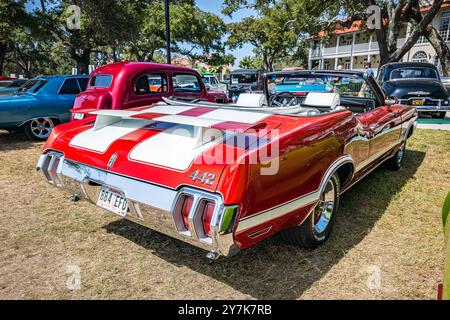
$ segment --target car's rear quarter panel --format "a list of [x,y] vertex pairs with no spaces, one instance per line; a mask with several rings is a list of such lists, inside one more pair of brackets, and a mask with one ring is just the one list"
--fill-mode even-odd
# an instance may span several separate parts
[[[283,124],[280,128],[279,149],[280,150],[278,171],[272,175],[261,175],[261,169],[266,166],[259,164],[242,164],[227,167],[224,172],[218,189],[224,196],[225,203],[230,204],[236,203],[240,205],[240,211],[238,220],[244,220],[250,217],[254,217],[268,210],[318,190],[325,173],[336,160],[343,155],[345,143],[354,134],[357,123],[351,113],[346,110],[337,114],[306,118],[302,116],[298,118],[279,116]],[[235,239],[241,248],[246,248],[278,232],[283,229],[295,226],[302,222],[311,211],[315,204],[311,204],[293,211],[285,215],[245,230],[236,227]],[[254,237],[258,232],[262,232],[260,236]]]

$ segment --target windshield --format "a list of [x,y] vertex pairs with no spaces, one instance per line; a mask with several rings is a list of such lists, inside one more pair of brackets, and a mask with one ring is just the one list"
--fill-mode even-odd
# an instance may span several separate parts
[[43,80],[36,79],[32,80],[29,80],[18,89],[18,92],[21,93],[26,93],[24,92],[31,93],[36,93],[41,89],[44,87],[47,82],[47,80]]
[[338,93],[342,96],[368,98],[373,99],[374,97],[372,91],[362,76],[354,75],[327,75],[311,74],[297,75],[281,74],[268,76],[267,83],[268,94],[273,95],[285,92],[303,96],[310,92],[331,92]]
[[232,75],[231,76],[231,83],[234,84],[243,84],[256,83],[257,81],[257,75],[255,74],[234,74]]
[[426,79],[438,79],[438,75],[434,69],[433,68],[421,67],[411,67],[407,68],[401,68],[395,69],[392,71],[390,76],[390,80],[403,79],[428,78]]

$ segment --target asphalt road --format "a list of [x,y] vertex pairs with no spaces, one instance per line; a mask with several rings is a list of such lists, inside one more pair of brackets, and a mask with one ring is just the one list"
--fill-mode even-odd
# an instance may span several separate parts
[[449,130],[450,132],[450,112],[447,114],[445,119],[433,119],[430,117],[425,117],[425,116],[418,119],[418,128],[425,129],[445,130]]

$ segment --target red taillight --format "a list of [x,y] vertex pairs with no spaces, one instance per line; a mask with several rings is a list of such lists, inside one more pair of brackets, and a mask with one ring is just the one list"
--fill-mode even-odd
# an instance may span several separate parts
[[206,202],[205,207],[204,205],[202,220],[205,233],[208,236],[210,236],[211,228],[211,221],[213,216],[215,204],[211,202]]
[[189,214],[191,210],[193,202],[193,198],[189,196],[186,196],[184,200],[181,213],[183,218],[184,224],[187,230],[188,228],[189,230]]

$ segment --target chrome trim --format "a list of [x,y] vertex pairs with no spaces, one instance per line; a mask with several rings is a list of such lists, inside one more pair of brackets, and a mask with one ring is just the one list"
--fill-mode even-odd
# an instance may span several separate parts
[[318,189],[310,193],[297,198],[267,210],[255,214],[249,217],[246,217],[239,221],[236,232],[242,232],[254,227],[281,217],[297,209],[302,208],[315,203],[319,201],[321,195],[330,177],[343,165],[347,163],[353,163],[353,158],[349,155],[344,155],[331,164],[331,165],[327,170],[322,178],[321,182]]
[[[129,204],[129,212],[125,218],[137,223],[211,252],[215,252],[224,256],[230,256],[240,251],[234,242],[233,231],[238,206],[224,206],[221,195],[186,187],[178,191],[133,179],[77,163],[65,158],[62,153],[50,151],[41,155],[37,164],[37,169],[49,183],[86,199],[96,205],[101,187],[108,187],[123,193]],[[186,195],[194,196],[194,202],[189,217],[190,227],[187,231],[182,222],[180,207],[180,200]],[[208,200],[216,205],[211,222],[211,237],[205,234],[202,222],[202,217],[204,205]]]
[[423,100],[435,102],[437,103],[436,105],[426,106],[427,105],[418,106],[414,106],[419,112],[438,111],[446,112],[450,112],[450,105],[443,105],[443,102],[447,100],[443,99],[439,99],[427,97],[410,97],[412,98],[404,99],[398,99],[398,103],[412,106],[413,105],[409,104],[410,100]]

